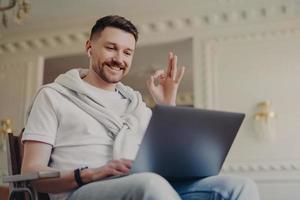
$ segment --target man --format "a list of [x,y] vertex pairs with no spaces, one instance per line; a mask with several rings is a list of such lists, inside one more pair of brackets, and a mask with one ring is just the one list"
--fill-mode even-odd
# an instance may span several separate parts
[[[145,173],[135,174],[113,179],[105,179],[106,177],[125,174],[129,172],[134,154],[126,154],[126,148],[130,148],[139,142],[145,131],[151,115],[151,110],[145,106],[139,93],[124,85],[120,81],[129,72],[138,36],[136,28],[131,22],[121,16],[107,16],[98,20],[91,30],[90,38],[86,43],[86,50],[90,60],[89,70],[75,69],[59,76],[54,83],[42,87],[38,92],[30,109],[23,137],[24,147],[24,157],[22,167],[22,173],[40,170],[58,170],[62,173],[59,178],[37,181],[32,184],[38,191],[50,193],[51,199],[67,199],[71,200],[84,199],[132,199],[136,200],[201,199],[222,199],[257,200],[258,196],[255,184],[251,181],[240,178],[217,176],[198,180],[170,183],[160,176],[153,173]],[[166,71],[158,70],[151,76],[147,82],[150,93],[157,104],[175,105],[177,90],[184,73],[184,66],[177,71],[177,56],[170,52]],[[131,137],[136,143],[124,145],[121,140],[126,136]]]

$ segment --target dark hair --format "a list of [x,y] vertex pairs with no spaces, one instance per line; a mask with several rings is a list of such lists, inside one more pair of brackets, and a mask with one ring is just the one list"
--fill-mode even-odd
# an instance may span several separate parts
[[123,17],[116,15],[108,15],[97,20],[94,26],[92,27],[90,35],[90,39],[92,39],[96,34],[100,34],[106,27],[113,27],[118,28],[126,32],[130,33],[134,36],[136,43],[138,39],[138,31],[136,27],[128,20]]

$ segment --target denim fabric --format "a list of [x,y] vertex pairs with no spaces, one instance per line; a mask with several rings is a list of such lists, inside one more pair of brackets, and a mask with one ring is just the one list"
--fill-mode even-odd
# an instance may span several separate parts
[[140,173],[114,179],[94,182],[86,185],[76,190],[71,195],[67,200],[80,200],[84,199],[95,200],[181,200],[179,199],[186,200],[259,200],[258,190],[254,182],[245,178],[229,176],[214,176],[196,180],[182,181],[167,181],[159,175],[152,173]]
[[153,173],[138,173],[140,174],[135,174],[118,178],[100,181],[94,182],[83,186],[78,189],[71,194],[68,200],[179,200],[181,199],[177,192],[172,187],[165,179],[158,175]]
[[252,181],[248,179],[239,177],[229,176],[213,176],[198,180],[180,181],[169,181],[174,188],[179,194],[183,200],[259,200],[258,190],[257,189],[256,184]]

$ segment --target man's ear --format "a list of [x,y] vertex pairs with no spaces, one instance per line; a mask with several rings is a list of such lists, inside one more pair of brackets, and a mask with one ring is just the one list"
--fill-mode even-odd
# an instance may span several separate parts
[[92,41],[88,40],[86,42],[86,50],[89,58],[90,56],[91,58],[91,42]]

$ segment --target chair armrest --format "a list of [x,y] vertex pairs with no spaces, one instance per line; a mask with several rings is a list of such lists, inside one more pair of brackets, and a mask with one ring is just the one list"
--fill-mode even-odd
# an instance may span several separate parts
[[51,178],[56,178],[60,177],[60,172],[58,171],[36,171],[38,172],[34,172],[23,174],[13,175],[3,176],[2,180],[4,184],[5,183],[9,183],[29,181],[42,179]]

